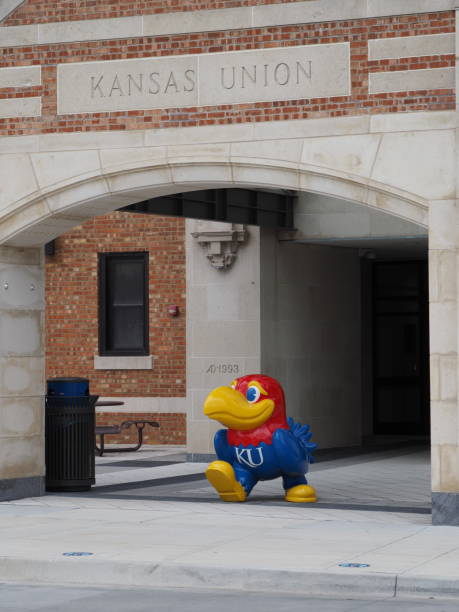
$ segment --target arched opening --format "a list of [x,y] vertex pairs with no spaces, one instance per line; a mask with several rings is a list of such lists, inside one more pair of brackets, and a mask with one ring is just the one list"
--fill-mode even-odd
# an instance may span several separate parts
[[[423,202],[375,186],[370,190],[367,184],[352,184],[340,177],[311,173],[304,175],[305,187],[300,189],[298,175],[287,168],[279,169],[276,179],[268,185],[260,180],[260,168],[251,168],[245,181],[213,183],[199,178],[194,185],[187,181],[151,187],[152,171],[138,171],[117,176],[121,189],[116,193],[100,193],[96,198],[84,181],[49,194],[50,201],[61,203],[60,210],[24,217],[19,214],[9,226],[7,244],[14,247],[39,246],[88,218],[156,197],[174,199],[177,193],[196,193],[218,188],[241,189],[260,194],[254,199],[262,201],[264,193],[295,199],[292,226],[249,229],[250,239],[238,252],[235,266],[227,273],[211,268],[199,243],[190,235],[204,228],[189,225],[187,232],[189,262],[187,295],[190,301],[205,294],[206,306],[203,310],[198,301],[194,307],[194,318],[188,314],[187,366],[190,374],[187,382],[189,451],[197,459],[210,454],[214,425],[204,421],[198,412],[203,394],[218,384],[228,382],[224,367],[237,365],[239,372],[263,369],[281,380],[286,388],[290,411],[298,420],[311,421],[318,442],[325,448],[360,446],[364,433],[373,434],[370,415],[374,407],[367,402],[363,407],[364,377],[362,365],[367,367],[366,380],[374,374],[364,357],[362,310],[363,267],[378,263],[425,258],[425,206]],[[238,339],[244,337],[245,344],[252,342],[253,352],[238,349]],[[142,175],[144,186],[131,187]],[[353,365],[350,374],[343,366]],[[365,220],[359,228],[355,220]],[[304,404],[304,396],[312,399]]]

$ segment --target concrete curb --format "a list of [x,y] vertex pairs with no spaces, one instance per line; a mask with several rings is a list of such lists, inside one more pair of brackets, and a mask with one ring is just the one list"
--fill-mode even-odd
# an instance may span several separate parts
[[64,557],[53,560],[34,560],[0,557],[0,581],[10,582],[66,584],[95,586],[108,585],[142,587],[216,589],[247,591],[284,592],[314,596],[401,597],[441,597],[459,599],[459,580],[428,576],[415,576],[405,577],[387,573],[359,572],[350,568],[350,573],[338,572],[283,570],[254,568],[201,566],[169,563],[113,561],[98,559],[94,557]]

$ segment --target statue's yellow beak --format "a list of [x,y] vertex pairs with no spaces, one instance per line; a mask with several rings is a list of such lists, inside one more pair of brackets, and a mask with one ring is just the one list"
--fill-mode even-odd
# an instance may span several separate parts
[[231,429],[238,430],[248,430],[255,429],[266,421],[271,415],[274,409],[274,401],[268,398],[253,404],[249,403],[242,393],[230,387],[222,386],[212,391],[205,400],[204,407],[204,414],[210,418],[214,419]]

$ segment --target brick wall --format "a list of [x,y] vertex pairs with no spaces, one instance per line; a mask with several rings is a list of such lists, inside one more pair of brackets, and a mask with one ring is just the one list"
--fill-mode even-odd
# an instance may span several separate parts
[[[186,396],[185,367],[185,274],[184,219],[118,212],[91,220],[56,239],[56,254],[46,259],[46,377],[64,376],[81,376],[90,378],[92,393],[104,396],[118,396],[145,397],[152,396],[171,397]],[[98,352],[98,252],[137,251],[149,251],[149,289],[150,351],[154,358],[153,370],[93,370],[94,357]],[[179,317],[169,317],[167,307],[176,303],[181,311]]]
[[[154,428],[146,425],[143,432],[143,439],[145,444],[152,444],[156,445],[161,444],[184,445],[186,442],[186,415],[182,413],[119,413],[102,412],[97,414],[97,425],[101,426],[106,425],[121,425],[124,421],[141,420],[155,421],[159,423],[160,428]],[[136,444],[138,440],[138,436],[136,427],[132,426],[123,430],[121,434],[113,435],[107,435],[105,438],[105,444]]]
[[[453,89],[373,94],[368,93],[368,70],[377,71],[406,70],[410,61],[415,63],[409,67],[416,69],[455,66],[454,54],[411,60],[368,61],[368,39],[455,32],[455,18],[453,10],[447,12],[309,24],[138,38],[122,40],[5,48],[0,57],[0,67],[35,64],[42,64],[43,86],[26,89],[0,89],[0,97],[42,96],[43,113],[41,117],[29,118],[0,119],[0,135],[15,135],[36,133],[183,127],[190,126],[280,120],[380,113],[455,109],[455,97]],[[350,96],[200,107],[160,109],[141,111],[103,112],[88,114],[56,115],[56,64],[60,63],[216,52],[338,42],[351,42],[351,75],[352,91]]]

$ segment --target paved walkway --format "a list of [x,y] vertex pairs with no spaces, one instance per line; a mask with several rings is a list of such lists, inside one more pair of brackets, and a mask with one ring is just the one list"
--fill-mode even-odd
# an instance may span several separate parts
[[[317,488],[319,499],[318,508],[377,509],[385,511],[413,512],[430,514],[430,467],[428,450],[419,445],[406,445],[384,450],[375,449],[365,454],[351,455],[352,451],[325,454],[312,466],[309,481]],[[97,459],[97,484],[90,496],[118,499],[166,499],[170,501],[203,501],[215,503],[216,494],[203,475],[207,464],[192,463],[183,464],[184,454],[173,453],[159,461],[160,457],[144,451],[142,459],[133,455],[120,457],[113,454]],[[282,488],[280,480],[258,483],[250,497],[251,503],[276,504],[284,505]],[[344,454],[343,458],[335,458],[335,454]],[[156,469],[151,470],[152,460]]]
[[[391,596],[443,596],[459,598],[459,527],[431,527],[428,511],[428,462],[425,453],[414,447],[318,462],[309,479],[318,489],[321,503],[311,506],[284,502],[278,482],[260,483],[250,501],[244,504],[221,503],[202,477],[204,465],[179,463],[183,457],[175,450],[168,455],[147,451],[132,454],[109,455],[98,460],[98,486],[90,494],[54,494],[43,497],[0,504],[0,581],[12,581],[107,585],[241,589],[325,595],[386,597]],[[63,556],[69,552],[89,552],[88,556]],[[363,564],[369,567],[342,567],[342,563]],[[155,467],[145,467],[153,459]]]

